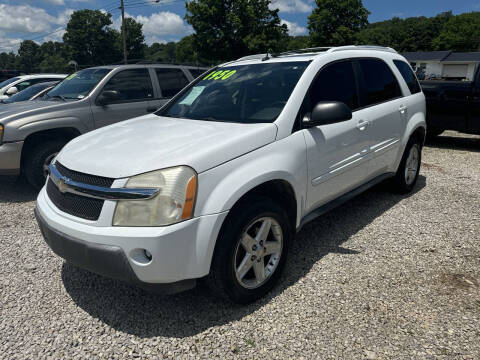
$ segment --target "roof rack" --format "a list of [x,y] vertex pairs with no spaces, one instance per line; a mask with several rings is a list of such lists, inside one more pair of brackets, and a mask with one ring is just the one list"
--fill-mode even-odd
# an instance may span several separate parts
[[382,51],[386,52],[397,53],[397,51],[392,48],[372,45],[347,45],[349,46],[329,47],[319,47],[305,48],[287,51],[279,53],[265,54],[258,54],[246,56],[238,59],[236,61],[252,60],[263,59],[268,59],[269,56],[274,58],[284,56],[300,54],[321,53],[330,53],[339,51],[356,50],[363,50]]
[[397,51],[392,48],[388,47],[379,46],[373,45],[349,45],[347,46],[333,47],[329,50],[326,52],[333,52],[351,50],[365,50],[382,51],[386,52],[397,53]]

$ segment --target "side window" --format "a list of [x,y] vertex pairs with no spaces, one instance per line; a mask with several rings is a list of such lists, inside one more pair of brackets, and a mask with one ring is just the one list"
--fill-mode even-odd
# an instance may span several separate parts
[[421,92],[421,88],[415,75],[413,71],[409,65],[405,62],[400,60],[394,60],[394,63],[401,74],[410,90],[411,94],[415,94]]
[[198,69],[188,69],[188,70],[191,74],[193,78],[196,78],[203,74],[203,73],[207,71],[206,70]]
[[114,102],[119,103],[133,101],[147,100],[153,98],[153,88],[149,74],[147,69],[131,69],[127,70],[123,70],[112,77],[104,87],[103,91],[111,90],[118,92],[118,99]]
[[156,68],[155,70],[157,75],[163,98],[170,98],[177,94],[180,90],[184,88],[189,82],[187,78],[181,69],[167,68]]
[[362,107],[364,107],[388,101],[402,96],[401,89],[395,76],[387,64],[383,61],[379,59],[359,59],[358,62],[363,78],[362,97],[361,101],[362,103]]
[[311,108],[321,101],[339,101],[345,103],[353,111],[359,107],[358,94],[356,81],[352,63],[350,60],[332,63],[322,69],[314,81],[310,90],[310,100]]
[[18,89],[18,93],[19,92],[29,87],[33,84],[31,80],[27,80],[29,81],[24,81],[17,84],[14,86]]

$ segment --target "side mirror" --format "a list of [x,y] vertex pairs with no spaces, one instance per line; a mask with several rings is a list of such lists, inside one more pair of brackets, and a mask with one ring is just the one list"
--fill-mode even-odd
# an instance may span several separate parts
[[8,88],[5,94],[10,96],[15,94],[18,93],[18,88],[15,86],[11,86],[13,87]]
[[101,105],[106,105],[111,103],[114,102],[119,99],[119,95],[118,91],[112,90],[104,90],[99,96],[97,100],[97,102]]
[[333,101],[335,102],[319,102],[314,108],[310,116],[303,118],[303,125],[305,128],[309,128],[317,126],[330,124],[337,123],[345,121],[352,119],[352,113],[349,107],[345,103],[341,102]]

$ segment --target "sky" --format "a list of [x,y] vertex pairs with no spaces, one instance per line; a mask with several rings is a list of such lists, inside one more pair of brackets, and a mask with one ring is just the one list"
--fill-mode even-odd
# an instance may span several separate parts
[[[121,22],[119,6],[120,0],[0,0],[0,52],[7,51],[17,52],[21,40],[30,39],[40,43],[51,40],[56,41],[61,41],[64,29],[72,12],[81,9],[98,9],[111,12],[113,17],[113,26],[119,28]],[[193,32],[191,28],[184,20],[185,10],[185,0],[158,0],[159,4],[151,4],[156,0],[125,0],[126,14],[142,23],[145,36],[147,43],[175,41]],[[368,21],[373,22],[389,19],[395,16],[403,18],[414,16],[433,16],[439,13],[451,10],[455,14],[474,11],[480,11],[480,0],[363,0],[364,5],[371,13]],[[280,9],[279,13],[283,23],[287,24],[291,35],[301,35],[308,34],[307,26],[307,18],[316,4],[313,0],[272,0],[272,7]]]

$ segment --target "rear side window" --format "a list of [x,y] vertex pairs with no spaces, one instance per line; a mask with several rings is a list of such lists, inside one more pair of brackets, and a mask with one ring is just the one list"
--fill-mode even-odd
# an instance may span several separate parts
[[127,70],[124,70],[113,76],[105,86],[103,90],[112,90],[117,92],[119,96],[115,103],[121,103],[133,101],[147,100],[153,98],[153,89],[149,73],[147,69],[131,69]]
[[187,78],[181,69],[156,68],[155,70],[157,75],[163,98],[170,98],[174,96],[189,83]]
[[411,94],[415,94],[421,92],[421,88],[415,75],[412,69],[406,62],[399,60],[394,60],[394,63],[404,79],[407,85],[410,90]]
[[191,74],[193,78],[196,78],[203,74],[203,73],[207,71],[206,70],[198,69],[188,69],[188,70]]
[[358,62],[362,75],[362,84],[361,99],[362,107],[370,106],[391,100],[402,96],[399,84],[395,76],[387,64],[383,61],[379,59],[359,59]]
[[353,111],[359,107],[358,94],[354,71],[351,61],[347,60],[333,63],[328,65],[322,69],[314,81],[310,90],[310,100],[312,109],[319,101],[339,101],[345,103]]

